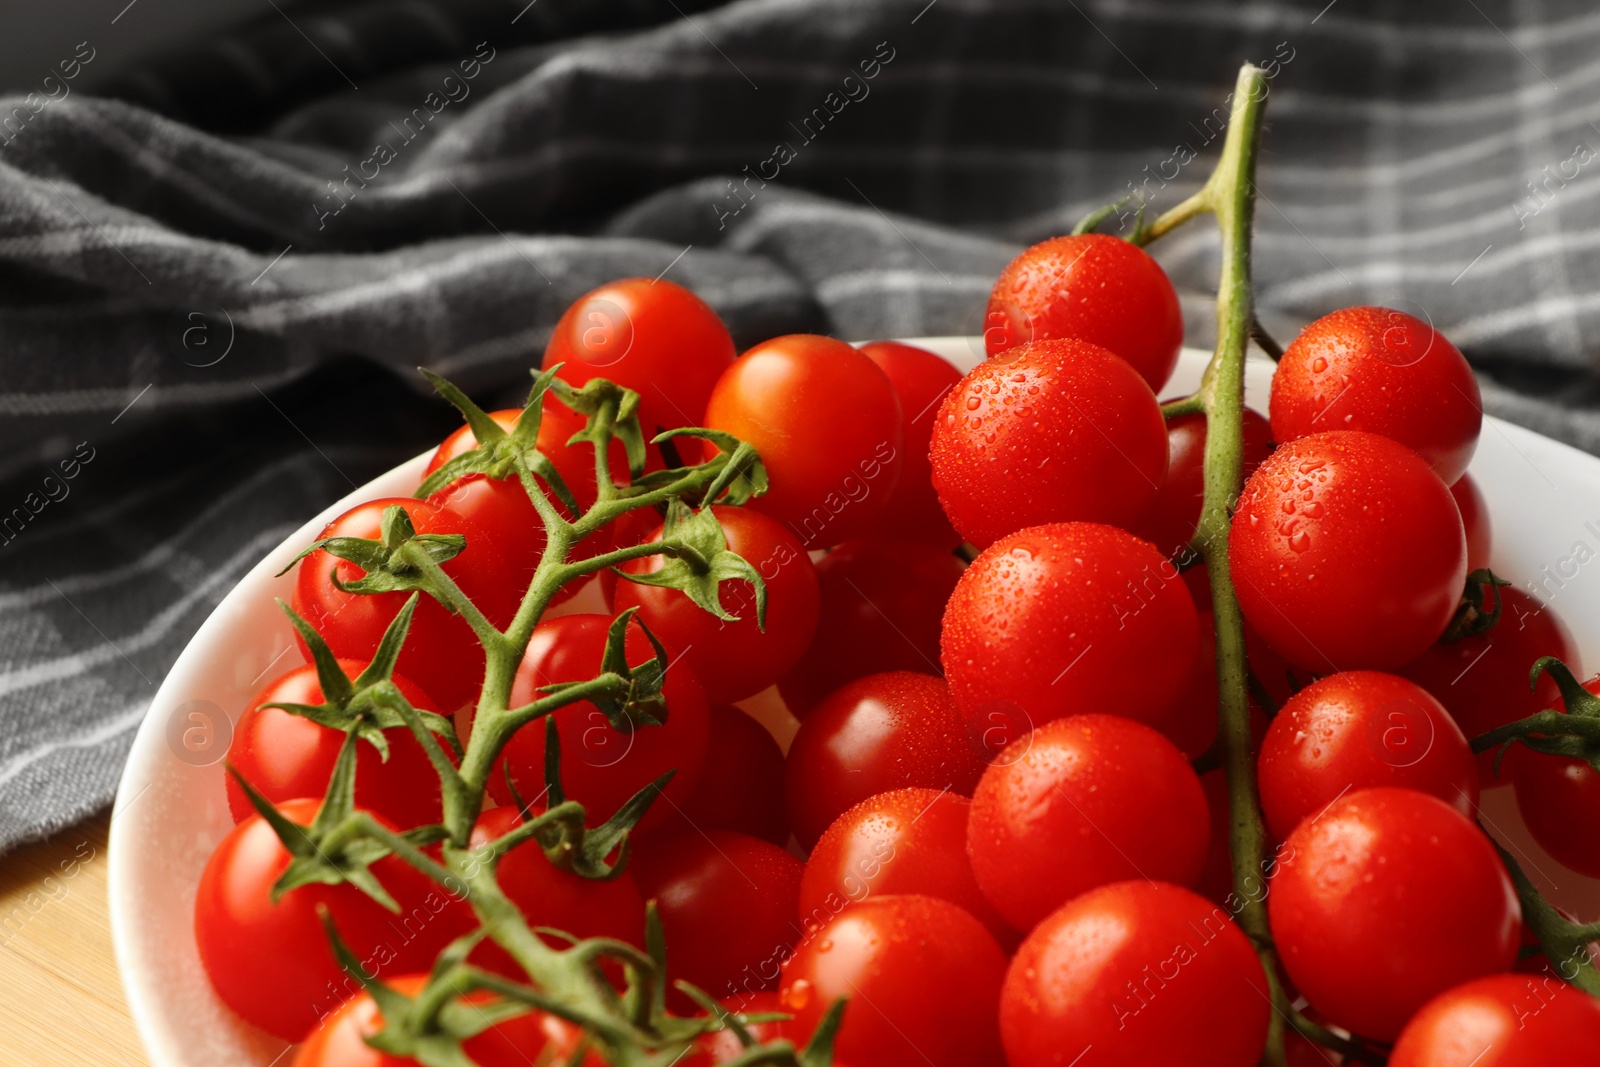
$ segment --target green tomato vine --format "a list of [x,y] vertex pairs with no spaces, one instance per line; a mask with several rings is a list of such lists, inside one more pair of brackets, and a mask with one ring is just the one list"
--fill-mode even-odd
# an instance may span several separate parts
[[[629,862],[629,833],[672,776],[664,774],[598,827],[561,791],[559,737],[551,713],[582,700],[595,704],[619,732],[651,728],[671,715],[662,693],[669,657],[654,636],[628,611],[612,622],[599,675],[543,687],[528,704],[511,705],[513,681],[536,627],[556,593],[570,582],[642,556],[665,555],[672,562],[651,577],[715,611],[721,582],[747,580],[764,608],[764,584],[752,565],[732,552],[708,510],[711,504],[741,504],[766,490],[766,475],[755,449],[725,433],[703,429],[677,429],[657,438],[698,437],[717,447],[705,462],[644,474],[645,449],[636,393],[601,379],[574,390],[551,369],[537,375],[521,416],[508,432],[450,383],[425,371],[437,390],[460,409],[479,443],[427,477],[416,492],[422,498],[466,473],[519,480],[543,523],[548,544],[511,623],[496,629],[442,568],[466,547],[460,535],[417,535],[402,507],[386,509],[380,539],[330,538],[309,545],[294,562],[318,550],[357,564],[366,574],[340,587],[351,593],[413,593],[384,636],[370,666],[351,680],[313,627],[284,607],[314,657],[325,704],[281,707],[348,734],[322,804],[309,826],[296,825],[239,777],[245,792],[292,856],[274,897],[311,883],[350,884],[393,911],[398,907],[370,868],[383,857],[397,856],[471,906],[480,929],[454,943],[440,956],[425,987],[409,998],[364,969],[326,923],[341,964],[375,999],[384,1028],[369,1039],[373,1047],[435,1067],[472,1067],[460,1044],[490,1026],[535,1008],[581,1026],[586,1036],[571,1063],[595,1051],[615,1067],[668,1067],[708,1030],[731,1028],[746,1046],[741,1067],[827,1067],[844,1003],[836,1004],[803,1050],[786,1040],[758,1044],[744,1025],[762,1018],[731,1015],[702,991],[678,984],[706,1012],[685,1018],[666,1011],[665,947],[653,908],[647,917],[649,951],[601,937],[554,947],[530,928],[495,878],[499,858],[515,847],[539,847],[555,865],[589,879],[615,878]],[[413,707],[390,678],[421,595],[430,596],[469,624],[485,651],[484,677],[469,738],[463,746],[448,719]],[[407,727],[424,749],[441,784],[442,822],[400,833],[354,806],[356,746],[369,743],[386,753],[383,729]],[[548,732],[546,808],[487,846],[472,847],[471,835],[484,805],[487,782],[511,736],[543,719]],[[570,442],[593,446],[597,500],[583,511],[537,442],[547,392],[588,420]],[[572,548],[628,511],[646,508],[664,510],[669,518],[660,540],[572,561]],[[528,980],[512,981],[469,963],[472,948],[490,938],[514,958]],[[644,631],[654,655],[643,663],[629,664],[625,639],[633,625]],[[614,440],[624,447],[631,476],[625,485],[613,480],[608,457]]]

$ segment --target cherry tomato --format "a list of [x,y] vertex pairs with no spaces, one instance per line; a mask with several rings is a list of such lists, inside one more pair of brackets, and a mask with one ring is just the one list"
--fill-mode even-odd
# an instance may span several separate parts
[[[1548,708],[1560,708],[1559,689],[1549,676],[1541,676],[1536,688],[1530,689],[1529,676],[1533,664],[1542,656],[1556,656],[1582,677],[1578,647],[1571,633],[1553,609],[1520,589],[1505,586],[1499,590],[1502,606],[1500,621],[1486,632],[1432,645],[1413,661],[1399,669],[1399,673],[1421,685],[1449,710],[1469,741],[1493,729]],[[1478,754],[1479,781],[1483,789],[1509,784],[1511,767],[1504,763],[1496,773],[1494,751]]]
[[984,341],[991,357],[1030,341],[1063,338],[1083,340],[1110,350],[1129,362],[1155,390],[1161,389],[1175,368],[1183,338],[1183,316],[1176,292],[1161,266],[1138,246],[1109,235],[1085,234],[1051,238],[1026,250],[1005,268],[992,291],[986,314]]
[[907,788],[888,791],[862,801],[841,815],[821,837],[807,860],[800,893],[801,922],[809,929],[820,927],[845,908],[877,894],[916,894],[952,901],[981,921],[1002,945],[1014,945],[1019,937],[983,895],[971,870],[966,848],[970,800],[947,790]]
[[1064,523],[1032,528],[1005,537],[983,552],[966,570],[948,604],[943,621],[942,660],[955,700],[991,754],[1036,726],[1067,715],[1090,711],[1110,711],[1149,722],[1160,722],[1191,680],[1200,629],[1193,602],[1171,563],[1151,545],[1120,529],[1088,523]]
[[822,700],[848,682],[870,674],[899,670],[935,673],[939,671],[939,645],[943,610],[965,567],[961,560],[949,551],[914,542],[864,540],[846,542],[823,557],[816,565],[821,607],[814,637],[800,661],[780,681],[779,690],[790,711],[802,719]]
[[[1517,745],[1506,755],[1519,809],[1533,837],[1555,859],[1573,871],[1592,877],[1600,877],[1600,775],[1584,760],[1540,753]],[[1600,675],[1583,683],[1588,692],[1600,694]],[[1546,706],[1562,709],[1558,700]]]
[[[286,1041],[299,1042],[359,986],[336,962],[318,913],[324,907],[343,941],[371,973],[405,973],[428,967],[450,941],[470,929],[470,917],[460,900],[393,855],[372,864],[371,871],[401,907],[397,916],[353,886],[313,884],[292,889],[273,904],[269,893],[291,859],[267,822],[253,815],[233,828],[208,860],[196,893],[194,934],[201,962],[221,1001],[246,1021]],[[319,804],[313,799],[293,799],[279,808],[292,821],[308,826]]]
[[785,758],[783,751],[764,725],[737,707],[713,706],[710,710],[710,729],[705,767],[696,788],[678,809],[673,810],[659,832],[680,832],[694,828],[736,831],[780,845],[787,844],[789,833],[784,787]]
[[[1154,544],[1169,558],[1179,558],[1194,539],[1200,518],[1204,489],[1203,466],[1206,436],[1206,418],[1202,413],[1178,416],[1167,423],[1169,458],[1165,481],[1152,506],[1132,528],[1133,532]],[[1267,419],[1247,407],[1243,413],[1243,475],[1247,478],[1272,452],[1271,431]]]
[[1304,995],[1336,1024],[1375,1039],[1392,1040],[1422,1005],[1457,982],[1509,969],[1517,955],[1521,913],[1516,893],[1494,847],[1473,822],[1440,799],[1413,790],[1384,787],[1346,794],[1317,816],[1302,822],[1286,840],[1267,899],[1272,932],[1289,976]]
[[923,542],[944,549],[955,549],[962,541],[941,509],[933,484],[928,450],[942,398],[961,380],[961,372],[943,358],[924,349],[891,341],[878,341],[861,346],[860,351],[880,367],[889,378],[898,397],[903,415],[904,456],[901,474],[883,514],[870,534],[877,537]]
[[544,368],[563,363],[560,377],[577,387],[596,377],[608,379],[640,393],[640,418],[647,438],[664,429],[700,425],[714,384],[736,357],[733,341],[717,314],[692,292],[670,281],[631,277],[600,286],[576,300],[559,319],[541,360]]
[[[307,664],[292,669],[267,685],[246,707],[236,723],[228,754],[229,763],[259,792],[274,803],[325,793],[346,735],[279,708],[263,707],[269,703],[321,704],[325,700],[314,665]],[[437,822],[442,818],[439,779],[427,755],[408,728],[398,727],[383,732],[390,748],[386,763],[372,744],[358,741],[355,800],[358,807],[373,812],[405,830]],[[256,810],[232,774],[226,780],[229,809],[236,824],[254,815]],[[433,710],[434,700],[398,674],[391,679],[415,708]],[[344,659],[340,664],[351,678],[357,677],[366,664]]]
[[[527,588],[546,547],[544,524],[518,477],[495,479],[472,473],[456,480],[428,497],[431,503],[447,507],[482,528],[506,557],[513,575],[503,579],[520,596]],[[597,495],[593,448],[590,444],[569,445],[567,441],[584,427],[586,419],[547,394],[544,402],[537,446],[553,465],[583,511],[594,505]],[[477,445],[477,437],[466,424],[445,439],[428,462],[427,474]],[[620,441],[613,440],[607,455],[612,479],[623,486],[631,482],[626,453]],[[574,548],[572,558],[583,559],[611,548],[611,532],[602,530]],[[522,410],[505,408],[488,414],[508,432],[513,429]],[[648,449],[647,470],[664,466],[653,444]],[[563,588],[551,602],[558,603],[576,593],[581,582]],[[575,518],[553,493],[546,493],[561,514]]]
[[1433,999],[1406,1025],[1389,1059],[1390,1067],[1546,1067],[1550,1065],[1600,1062],[1600,1001],[1552,978],[1515,975],[1494,975],[1459,984]]
[[1168,460],[1165,422],[1149,385],[1126,362],[1105,349],[1078,340],[1050,340],[1023,345],[977,365],[943,401],[931,443],[933,481],[946,514],[965,538],[981,548],[1014,531],[1046,523],[1084,521],[1126,526],[1141,518],[1154,503],[1165,479]]
[[770,477],[770,490],[749,505],[781,523],[809,549],[825,548],[872,530],[891,503],[900,474],[905,446],[899,400],[888,376],[871,359],[844,342],[816,335],[796,334],[765,341],[744,353],[719,379],[706,409],[706,426],[732,433],[757,449]]
[[[569,705],[553,713],[561,740],[561,776],[566,797],[583,803],[592,826],[609,818],[633,795],[670,769],[678,772],[639,824],[642,829],[662,825],[698,785],[708,744],[709,715],[705,698],[691,670],[681,661],[670,664],[663,690],[668,712],[663,725],[642,725],[627,733],[614,728],[599,707],[586,701]],[[547,620],[535,630],[513,684],[509,706],[516,707],[539,699],[541,686],[591,679],[600,673],[611,618],[602,615],[576,614]],[[521,796],[530,800],[544,793],[545,723],[536,722],[513,735],[501,758]],[[655,654],[638,627],[629,627],[627,658],[635,667]],[[496,768],[486,786],[502,805],[514,802],[502,769]]]
[[[617,612],[638,606],[640,619],[667,644],[683,650],[686,663],[701,681],[709,701],[732,704],[772,685],[800,659],[815,633],[819,611],[819,592],[815,569],[801,544],[772,518],[748,508],[716,506],[712,510],[725,535],[729,549],[749,562],[765,582],[767,599],[766,627],[760,628],[753,585],[738,579],[718,587],[723,609],[739,617],[737,622],[724,621],[700,607],[679,590],[623,581],[613,597]],[[623,564],[624,574],[654,574],[665,564],[665,556],[649,556]],[[659,525],[646,539],[659,539],[663,528]]]
[[1377,307],[1354,307],[1338,310],[1308,325],[1286,349],[1273,375],[1270,403],[1273,437],[1281,444],[1333,430],[1363,431],[1388,437],[1420,454],[1447,485],[1461,476],[1474,453],[1482,424],[1482,402],[1475,376],[1463,355],[1430,324],[1399,311]]
[[[370,995],[363,991],[348,1000],[310,1035],[293,1060],[293,1067],[412,1067],[419,1061],[388,1055],[368,1045],[365,1040],[383,1028],[383,1017]],[[537,1010],[497,1023],[462,1043],[462,1049],[477,1067],[524,1067],[540,1060],[540,1054],[549,1047],[554,1053],[556,1062],[564,1062],[575,1051],[583,1033],[571,1024]],[[426,974],[405,975],[385,983],[403,995],[415,997],[426,984]],[[591,1053],[583,1061],[584,1067],[600,1067],[600,1059]],[[486,994],[475,994],[464,999],[469,1004],[489,999]]]
[[1403,678],[1371,670],[1336,673],[1315,681],[1292,697],[1273,720],[1259,754],[1258,773],[1261,802],[1269,829],[1281,841],[1305,818],[1316,815],[1343,793],[1379,786],[1407,787],[1435,796],[1470,818],[1475,815],[1479,792],[1475,759],[1462,732],[1443,706],[1417,685]]
[[[529,927],[558,930],[579,939],[609,938],[644,947],[645,902],[631,868],[608,881],[588,879],[555,866],[532,841],[513,848],[500,857],[495,873],[500,888],[521,912]],[[473,830],[471,842],[475,849],[483,849],[481,862],[491,861],[488,845],[507,834],[523,821],[515,807],[503,806],[483,812]],[[527,978],[509,954],[498,945],[486,939],[473,954],[473,962],[518,980]],[[555,947],[564,947],[564,940],[546,936],[543,940]]]
[[1003,952],[981,922],[953,903],[932,897],[876,895],[845,911],[801,945],[783,968],[782,1003],[795,1014],[795,1025],[810,1033],[833,1002],[845,997],[849,1002],[835,1046],[839,1059],[882,1067],[966,1067],[1001,1062],[995,1010],[1006,962]]
[[1492,527],[1488,511],[1488,503],[1481,490],[1470,474],[1464,474],[1451,485],[1451,492],[1461,514],[1467,540],[1468,572],[1488,567],[1492,542]]
[[1225,909],[1179,886],[1142,880],[1106,885],[1075,897],[1039,924],[1025,940],[1010,965],[1001,996],[1000,1023],[1009,1064],[1077,1063],[1079,1067],[1139,1067],[1157,1064],[1182,1064],[1188,1067],[1249,1067],[1257,1062],[1265,1045],[1270,1008],[1265,975],[1255,951]]
[[1279,446],[1247,482],[1232,520],[1230,563],[1239,603],[1249,623],[1275,651],[1297,666],[1319,673],[1362,668],[1393,669],[1415,658],[1445,630],[1460,599],[1466,572],[1466,545],[1460,514],[1445,485],[1414,452],[1384,437],[1352,430],[1307,436]]
[[[408,498],[382,498],[358,505],[325,526],[318,539],[338,536],[380,540],[382,512],[389,506],[403,507],[418,534],[463,534],[467,540],[466,548],[442,568],[495,626],[508,625],[521,595],[504,581],[509,565],[487,532],[447,508]],[[337,657],[370,660],[384,632],[411,594],[401,591],[373,594],[346,593],[334,585],[331,575],[348,584],[365,576],[363,568],[318,549],[300,562],[296,575],[292,607],[316,629]],[[397,671],[417,683],[449,712],[475,699],[482,681],[484,660],[482,648],[468,624],[425,593],[419,599],[406,641],[397,661]]]
[[1188,885],[1196,882],[1204,864],[1211,830],[1207,802],[1196,774],[1179,750],[1147,725],[1114,715],[1091,714],[1056,720],[1013,743],[984,773],[973,796],[966,844],[974,873],[987,898],[1013,927],[1027,931],[1068,899],[1101,885],[1141,877]]
[[860,801],[888,790],[912,786],[950,790],[961,796],[971,795],[986,763],[981,747],[969,738],[966,725],[942,678],[908,672],[889,672],[852,681],[824,701],[801,725],[791,745],[786,766],[786,793],[792,831],[803,846],[811,847],[836,818]]
[[715,997],[776,986],[780,968],[800,933],[796,920],[803,864],[783,848],[769,842],[731,831],[709,830],[658,838],[640,845],[633,866],[645,894],[657,902],[667,949],[668,977],[692,983]]

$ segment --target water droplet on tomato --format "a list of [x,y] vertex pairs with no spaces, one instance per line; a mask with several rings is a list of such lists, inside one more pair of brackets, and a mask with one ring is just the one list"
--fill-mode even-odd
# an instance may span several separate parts
[[1303,553],[1309,549],[1311,544],[1311,538],[1304,530],[1294,533],[1289,539],[1289,545],[1292,550],[1296,552]]
[[784,1007],[796,1012],[804,1010],[812,1001],[813,989],[811,983],[804,979],[798,979],[783,989],[780,1000]]
[[1311,370],[1315,373],[1321,373],[1327,370],[1328,364],[1326,358],[1318,356],[1314,359],[1311,365]]

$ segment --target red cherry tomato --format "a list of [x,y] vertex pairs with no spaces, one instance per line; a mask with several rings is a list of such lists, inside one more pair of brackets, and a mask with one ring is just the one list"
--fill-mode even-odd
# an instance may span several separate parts
[[[600,708],[586,701],[566,706],[553,714],[561,741],[561,776],[566,797],[584,803],[590,824],[597,825],[610,817],[633,795],[670,769],[678,772],[639,825],[645,829],[665,823],[674,805],[680,804],[696,789],[705,758],[709,729],[708,705],[691,670],[680,661],[669,666],[663,692],[667,706],[667,721],[660,726],[642,725],[627,733],[614,728]],[[536,700],[545,685],[591,679],[600,673],[611,618],[601,615],[577,614],[546,620],[536,628],[513,684],[509,706],[516,707]],[[502,760],[521,796],[530,800],[543,794],[546,727],[541,721],[519,730],[506,746]],[[627,643],[628,662],[635,667],[655,654],[638,627],[630,627]],[[486,786],[502,805],[514,802],[502,769],[496,768]]]
[[[396,857],[385,857],[370,868],[401,908],[396,916],[353,886],[313,884],[292,889],[273,904],[269,892],[291,860],[269,824],[256,815],[236,825],[208,860],[196,892],[194,933],[201,962],[221,1001],[248,1022],[288,1042],[298,1042],[360,986],[337,964],[318,913],[324,907],[345,944],[372,973],[404,973],[427,967],[451,940],[470,929],[470,917],[461,901]],[[280,810],[294,822],[308,826],[316,812],[318,801],[299,798],[280,805]]]
[[1492,527],[1488,511],[1488,503],[1481,490],[1470,474],[1463,474],[1451,487],[1451,493],[1457,504],[1462,517],[1467,540],[1468,572],[1488,567],[1492,542]]
[[803,864],[786,850],[767,841],[728,831],[689,832],[640,844],[633,868],[646,895],[657,902],[666,943],[669,978],[687,981],[716,997],[734,996],[776,986],[780,968],[800,933],[796,921]]
[[[409,498],[382,498],[358,505],[325,526],[318,539],[338,536],[380,540],[382,512],[391,505],[404,508],[418,534],[463,534],[467,540],[466,548],[442,568],[495,626],[508,625],[522,593],[504,581],[509,565],[489,534],[449,509]],[[389,624],[412,594],[401,591],[373,594],[346,593],[333,584],[331,575],[348,584],[365,576],[363,568],[318,549],[300,562],[295,578],[293,606],[322,636],[337,657],[370,660]],[[417,683],[449,712],[475,699],[482,681],[484,658],[481,646],[468,624],[425,593],[419,599],[407,638],[397,663],[397,671]]]
[[1282,354],[1273,377],[1270,404],[1273,437],[1281,444],[1333,430],[1363,431],[1388,437],[1420,454],[1447,485],[1463,474],[1474,452],[1482,424],[1482,402],[1475,376],[1462,354],[1430,324],[1400,311],[1376,307],[1351,307],[1334,312],[1308,325]]
[[1269,830],[1282,841],[1304,818],[1315,816],[1343,793],[1379,786],[1407,787],[1435,796],[1470,818],[1475,815],[1479,793],[1476,762],[1464,735],[1442,705],[1414,683],[1393,675],[1369,671],[1341,672],[1315,681],[1292,697],[1273,720],[1259,754],[1258,773],[1261,802]]
[[1176,292],[1160,265],[1139,247],[1110,235],[1085,234],[1052,238],[1027,249],[1003,270],[992,292],[986,313],[984,341],[991,357],[1030,341],[1063,338],[1080,339],[1108,349],[1126,360],[1158,391],[1175,368],[1183,338],[1183,316]]
[[953,1067],[1000,1063],[1001,1055],[994,1011],[1007,961],[1000,948],[980,922],[955,904],[932,897],[883,895],[870,898],[838,915],[828,925],[801,944],[783,968],[782,1003],[795,1014],[795,1025],[810,1033],[833,1002],[845,997],[849,1002],[835,1046],[840,1059],[882,1067]]
[[[293,1059],[293,1067],[414,1067],[419,1061],[388,1055],[367,1044],[366,1039],[383,1029],[383,1016],[369,994],[361,992],[352,997],[312,1033]],[[462,1049],[477,1067],[524,1067],[540,1060],[540,1053],[551,1048],[557,1062],[564,1062],[575,1052],[583,1033],[568,1022],[542,1012],[532,1011],[495,1024],[462,1043]],[[426,975],[406,975],[386,983],[405,996],[416,996],[426,984]],[[600,1059],[592,1053],[582,1060],[584,1067],[601,1067]],[[489,999],[485,993],[464,998],[468,1004]]]
[[941,622],[945,606],[965,566],[952,552],[911,541],[846,541],[816,564],[821,608],[815,634],[802,658],[780,681],[779,690],[790,711],[801,718],[842,685],[870,674],[899,670],[938,673]]
[[1046,523],[1081,521],[1127,526],[1144,516],[1156,499],[1166,475],[1168,459],[1165,423],[1151,388],[1130,365],[1107,350],[1078,340],[1051,340],[1021,346],[981,363],[947,396],[941,408],[931,443],[933,481],[946,514],[962,536],[981,548],[1017,530]]
[[1239,603],[1249,623],[1273,649],[1294,664],[1317,673],[1363,668],[1393,669],[1415,658],[1444,631],[1459,601],[1466,573],[1466,543],[1459,512],[1444,483],[1409,449],[1374,434],[1340,431],[1301,438],[1278,447],[1246,484],[1232,520],[1230,563]]
[[[747,560],[764,580],[767,598],[766,627],[760,628],[753,586],[738,579],[718,587],[721,604],[739,620],[729,623],[704,610],[678,590],[623,581],[613,595],[616,611],[638,606],[640,618],[664,643],[683,650],[686,663],[701,681],[708,699],[715,703],[734,703],[771,686],[800,659],[814,634],[820,609],[816,571],[802,545],[772,518],[747,508],[716,506],[712,511],[724,532],[729,549]],[[624,574],[651,574],[661,570],[666,558],[651,556],[623,564]],[[646,539],[659,539],[662,529],[659,525]]]
[[1267,898],[1271,927],[1287,973],[1301,992],[1336,1024],[1372,1038],[1391,1041],[1422,1005],[1457,982],[1509,969],[1516,958],[1521,918],[1517,896],[1494,847],[1474,823],[1441,800],[1410,789],[1376,788],[1347,794],[1298,827],[1286,840]]
[[942,659],[950,687],[972,730],[992,753],[1037,726],[1069,714],[1108,710],[1149,722],[1160,722],[1191,680],[1200,627],[1191,597],[1172,566],[1153,546],[1120,529],[1088,523],[1065,523],[1026,529],[994,543],[967,568],[949,601],[943,622]]
[[733,341],[717,314],[691,291],[664,279],[627,278],[600,286],[576,300],[559,319],[540,364],[545,368],[562,363],[561,379],[579,387],[596,376],[608,379],[640,393],[640,417],[647,439],[663,429],[700,425],[714,384],[736,357]]
[[1142,877],[1188,885],[1197,880],[1205,860],[1210,834],[1209,810],[1197,776],[1180,751],[1148,726],[1119,716],[1094,714],[1055,720],[1013,743],[984,773],[973,796],[967,842],[972,868],[985,895],[1012,926],[1026,931],[1072,897],[1101,885]]
[[1000,1023],[1009,1064],[1078,1063],[1079,1067],[1127,1067],[1150,1064],[1183,1064],[1187,1067],[1247,1067],[1257,1062],[1265,1045],[1270,1008],[1265,975],[1250,942],[1224,909],[1179,886],[1142,880],[1102,886],[1073,899],[1040,923],[1023,943],[1009,967],[1000,1002]]
[[1390,1067],[1546,1067],[1556,1064],[1600,1063],[1600,1002],[1574,988],[1552,978],[1515,975],[1494,975],[1463,983],[1435,997],[1406,1025],[1389,1059]]
[[[1193,541],[1200,518],[1204,492],[1203,467],[1206,433],[1206,418],[1202,413],[1176,417],[1167,423],[1169,459],[1165,481],[1153,505],[1132,528],[1135,533],[1154,544],[1169,557],[1178,558]],[[1246,478],[1270,455],[1273,447],[1270,426],[1265,418],[1247,407],[1243,413],[1243,473]]]
[[966,848],[969,800],[950,791],[921,788],[895,789],[866,799],[842,814],[821,837],[807,860],[800,893],[801,923],[808,929],[819,928],[845,908],[877,894],[922,895],[952,901],[981,921],[1002,945],[1014,945],[1018,936],[983,895],[971,870]]
[[749,505],[781,523],[809,549],[825,548],[872,530],[891,502],[899,478],[905,444],[899,402],[889,377],[868,357],[840,340],[798,333],[760,343],[743,354],[719,379],[706,409],[706,426],[731,433],[757,448],[770,477],[770,490]]
[[880,367],[889,378],[898,397],[904,420],[904,458],[901,473],[882,517],[870,532],[871,536],[922,542],[944,549],[955,549],[963,538],[952,528],[940,505],[932,483],[929,447],[942,398],[960,381],[962,374],[949,361],[924,349],[891,341],[878,341],[861,346],[860,351]]
[[[499,860],[495,875],[501,890],[521,912],[529,927],[558,930],[580,939],[609,938],[644,947],[645,901],[631,869],[608,881],[592,880],[556,867],[534,842],[526,842],[506,852]],[[483,850],[483,863],[491,858],[486,846],[513,830],[522,820],[515,807],[503,806],[483,812],[472,832],[472,846]],[[506,950],[486,939],[473,954],[473,962],[518,980],[527,978]],[[543,938],[554,947],[563,947],[566,942],[554,937]]]
[[[1587,877],[1600,877],[1600,775],[1584,760],[1541,753],[1516,745],[1506,756],[1519,810],[1535,840],[1561,864]],[[1600,675],[1583,683],[1588,692],[1600,694]],[[1558,710],[1563,706],[1556,700],[1547,705]]]
[[[262,706],[268,703],[321,704],[325,699],[313,664],[294,668],[271,682],[247,706],[238,719],[227,755],[231,766],[272,803],[324,794],[346,735],[284,710]],[[389,747],[388,761],[382,759],[376,747],[365,741],[358,742],[355,804],[407,829],[438,822],[441,817],[440,781],[426,753],[407,727],[384,731]],[[231,774],[226,781],[229,808],[236,824],[255,814],[255,808]],[[437,707],[430,697],[398,674],[392,680],[413,707],[430,710]],[[366,666],[358,661],[343,660],[340,664],[352,679]]]
[[784,846],[790,838],[784,791],[785,753],[765,726],[737,707],[713,706],[710,710],[710,729],[705,767],[698,784],[680,808],[672,811],[659,833],[681,832],[697,828],[736,831]]
[[[430,502],[450,509],[482,528],[506,557],[512,573],[502,579],[519,597],[527,588],[546,547],[544,525],[519,478],[495,479],[473,473],[458,479],[428,497]],[[594,505],[597,495],[593,448],[590,444],[568,445],[568,440],[585,426],[585,418],[547,394],[544,402],[537,447],[551,462],[583,511]],[[470,426],[464,425],[444,440],[429,461],[427,474],[477,445],[477,438]],[[630,478],[625,448],[614,439],[607,454],[612,480],[627,485]],[[610,531],[601,531],[574,548],[573,559],[585,558],[610,549]],[[488,413],[503,429],[513,430],[522,409],[505,409]],[[647,469],[659,469],[663,464],[654,445],[648,447]],[[577,592],[580,582],[562,589],[551,602],[559,603]],[[562,514],[573,519],[569,509],[552,493],[546,493]]]
[[792,830],[803,846],[811,847],[838,816],[861,801],[888,790],[911,786],[950,790],[962,796],[969,795],[983,772],[983,749],[968,736],[966,725],[943,679],[909,672],[889,672],[856,680],[831,695],[801,725],[791,745],[786,766],[786,792]]
[[[1550,677],[1542,675],[1536,687],[1530,690],[1529,675],[1533,664],[1542,656],[1556,656],[1581,677],[1580,654],[1571,632],[1551,608],[1519,588],[1506,587],[1499,590],[1503,609],[1499,623],[1482,634],[1466,636],[1452,643],[1437,642],[1397,672],[1422,686],[1449,710],[1469,741],[1491,730],[1547,708],[1560,708],[1559,690]],[[1509,784],[1510,764],[1502,764],[1497,774],[1492,750],[1478,755],[1479,782],[1484,789]]]

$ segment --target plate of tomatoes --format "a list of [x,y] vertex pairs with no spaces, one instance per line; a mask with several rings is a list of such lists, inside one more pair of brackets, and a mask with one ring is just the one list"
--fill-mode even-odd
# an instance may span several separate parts
[[[243,577],[179,656],[134,744],[111,825],[112,930],[131,1009],[156,1067],[230,1063],[305,1067],[781,1064],[787,1067],[1384,1063],[1421,1067],[1600,1061],[1600,927],[1600,681],[1582,681],[1599,641],[1600,460],[1486,415],[1465,359],[1425,317],[1371,305],[1331,311],[1281,349],[1255,325],[1248,301],[1248,189],[1260,111],[1246,68],[1221,163],[1199,200],[1119,238],[1084,227],[1026,250],[997,280],[981,337],[868,342],[789,334],[737,351],[712,309],[671,281],[625,278],[584,295],[557,323],[523,407],[486,412],[441,377],[429,381],[464,414],[462,429],[312,518]],[[1177,294],[1143,245],[1200,212],[1216,214],[1226,245],[1216,353],[1185,349]]]

